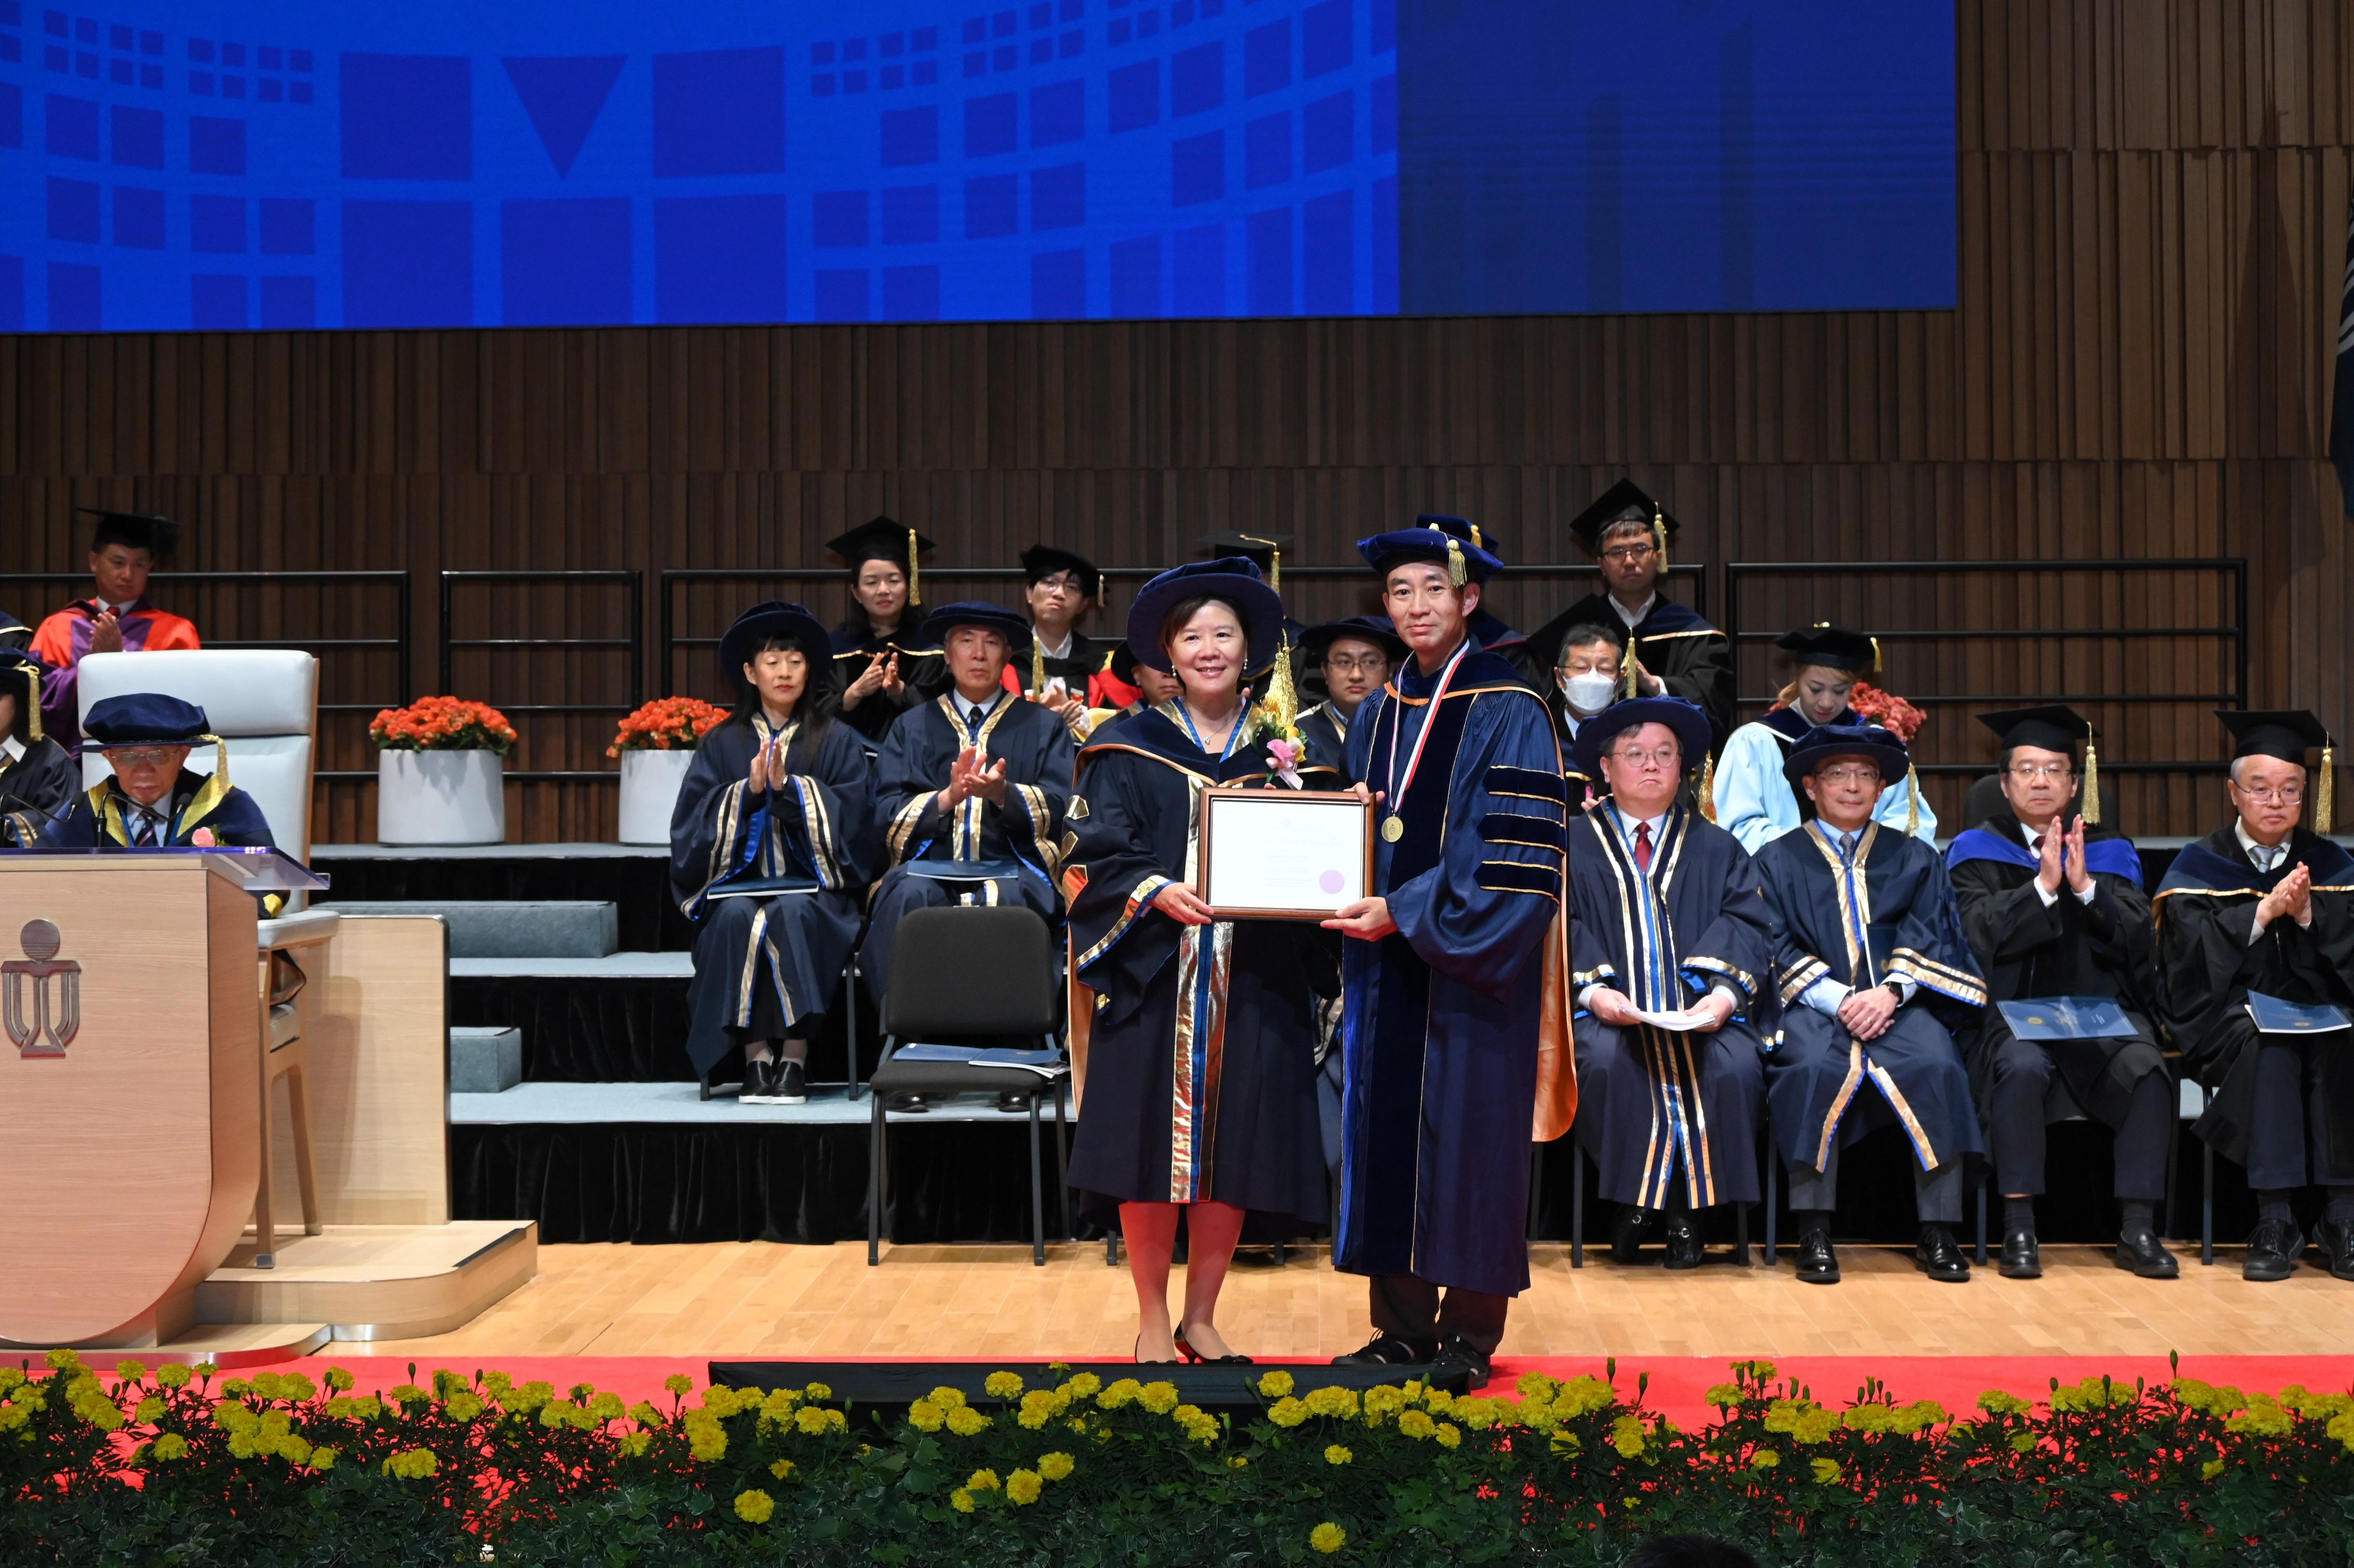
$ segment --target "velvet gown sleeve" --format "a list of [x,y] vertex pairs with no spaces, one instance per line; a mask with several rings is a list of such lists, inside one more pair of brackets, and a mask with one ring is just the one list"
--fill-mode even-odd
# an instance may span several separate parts
[[52,817],[62,813],[82,789],[79,768],[55,742],[45,738],[28,747],[24,757],[13,767],[0,771],[0,813],[29,812]]
[[1086,984],[1118,1005],[1141,998],[1146,982],[1174,955],[1181,933],[1180,924],[1150,906],[1162,886],[1183,880],[1182,856],[1189,805],[1182,776],[1155,761],[1113,749],[1092,758],[1079,792],[1085,810],[1075,812],[1070,863],[1085,867],[1086,882],[1068,911],[1077,972]]
[[2193,1069],[2213,1057],[2222,1043],[2219,1027],[2244,1002],[2247,991],[2257,988],[2271,958],[2272,943],[2251,940],[2258,896],[2210,896],[2196,891],[2168,895],[2163,904],[2158,929],[2160,1015]]
[[1942,857],[1920,840],[1906,841],[1907,858],[1917,866],[1918,878],[1897,922],[1884,972],[1912,980],[1926,992],[1932,1008],[1952,1029],[1967,1023],[1986,1003],[1986,986],[1966,938],[1953,888]]
[[[1950,877],[1960,911],[1966,940],[1980,964],[1989,969],[1999,965],[2023,961],[2060,939],[2065,932],[2057,903],[2048,908],[2038,895],[2034,880],[2005,888],[2000,862],[1973,859],[1951,869]],[[2059,896],[2072,900],[2076,895],[2063,884]]]
[[877,813],[884,833],[885,867],[918,855],[922,846],[951,831],[951,816],[938,805],[938,794],[948,785],[954,751],[944,756],[941,726],[931,721],[932,709],[911,709],[893,725],[883,743],[874,768]]
[[1829,976],[1847,984],[1852,980],[1842,946],[1828,953],[1819,950],[1839,934],[1817,931],[1818,906],[1832,895],[1828,885],[1818,889],[1803,860],[1789,852],[1770,850],[1756,860],[1766,895],[1777,1005],[1786,1010],[1797,1005],[1801,995],[1818,980]]
[[766,797],[750,797],[747,775],[750,758],[750,742],[731,726],[715,731],[697,747],[673,809],[670,878],[673,897],[688,918],[700,917],[710,889],[752,865],[759,842]]
[[[1386,895],[1391,917],[1423,962],[1456,981],[1498,994],[1523,977],[1561,904],[1565,833],[1559,754],[1549,715],[1534,695],[1515,690],[1461,698],[1473,704],[1448,782],[1448,831],[1439,861],[1431,869],[1393,887]],[[1418,778],[1416,788],[1432,788],[1440,779]]]
[[1771,1011],[1770,976],[1773,942],[1772,918],[1760,874],[1754,860],[1735,844],[1720,840],[1725,850],[1715,916],[1690,942],[1679,941],[1681,962],[1688,980],[1702,993],[1720,982],[1736,990],[1741,1012],[1755,1022],[1762,1011]]
[[984,810],[995,813],[1009,842],[1023,859],[1032,861],[1051,878],[1056,874],[1060,862],[1059,844],[1073,792],[1077,751],[1069,726],[1059,722],[1045,727],[1031,782],[1009,783],[1002,806],[984,806]]
[[875,791],[864,751],[853,731],[838,722],[829,725],[814,758],[804,758],[800,741],[792,748],[791,760],[808,770],[790,774],[769,792],[771,820],[788,837],[788,850],[796,872],[810,875],[829,890],[862,889],[879,874]]

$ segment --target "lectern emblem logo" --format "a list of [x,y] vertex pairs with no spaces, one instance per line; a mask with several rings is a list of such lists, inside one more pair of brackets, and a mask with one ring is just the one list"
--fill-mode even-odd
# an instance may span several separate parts
[[9,1037],[24,1057],[63,1057],[79,1031],[81,967],[76,960],[56,959],[63,939],[58,927],[46,919],[34,919],[22,927],[18,939],[25,957],[0,962],[0,1012]]

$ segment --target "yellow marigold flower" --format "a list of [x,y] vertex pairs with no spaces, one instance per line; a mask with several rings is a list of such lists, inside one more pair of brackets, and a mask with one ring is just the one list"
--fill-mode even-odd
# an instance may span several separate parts
[[1559,1391],[1561,1383],[1540,1372],[1531,1372],[1522,1375],[1515,1383],[1516,1391],[1525,1399],[1534,1399],[1549,1402]]
[[813,1382],[804,1386],[803,1396],[811,1401],[825,1401],[832,1398],[832,1392],[830,1386],[822,1383]]
[[1094,1397],[1103,1386],[1100,1377],[1091,1372],[1079,1372],[1065,1382],[1057,1392],[1073,1399],[1085,1399]]
[[1338,1524],[1329,1520],[1316,1525],[1310,1534],[1310,1544],[1318,1553],[1331,1554],[1340,1552],[1348,1541],[1346,1531]]
[[1292,1374],[1286,1371],[1275,1370],[1263,1374],[1257,1383],[1257,1392],[1264,1397],[1271,1399],[1280,1398],[1291,1394],[1295,1386]]
[[1138,1396],[1138,1403],[1152,1414],[1167,1414],[1175,1408],[1179,1402],[1178,1391],[1173,1383],[1166,1381],[1157,1381],[1144,1385]]
[[1002,1484],[1000,1478],[993,1469],[982,1468],[972,1472],[964,1486],[967,1490],[975,1492],[998,1489]]
[[2277,1404],[2260,1396],[2248,1409],[2227,1418],[2224,1424],[2226,1431],[2237,1434],[2247,1434],[2264,1437],[2276,1437],[2285,1436],[2294,1428],[2295,1419]]
[[999,1398],[1012,1398],[1023,1393],[1024,1383],[1020,1375],[1009,1371],[998,1371],[989,1374],[984,1381],[984,1389],[990,1395]]
[[1781,1457],[1778,1451],[1769,1447],[1757,1449],[1751,1459],[1752,1467],[1758,1470],[1766,1470],[1777,1467],[1781,1462]]
[[1814,1479],[1819,1484],[1831,1484],[1840,1479],[1842,1472],[1841,1467],[1837,1462],[1828,1458],[1819,1457],[1810,1462]]
[[1848,1410],[1842,1417],[1843,1425],[1850,1429],[1869,1434],[1889,1431],[1892,1422],[1889,1407],[1876,1404],[1867,1404],[1855,1406]]
[[1610,1384],[1604,1380],[1582,1374],[1564,1383],[1552,1402],[1555,1414],[1565,1419],[1590,1414],[1606,1407],[1615,1402],[1616,1394]]
[[[1440,1423],[1435,1434],[1435,1439],[1442,1447],[1452,1450],[1458,1447],[1462,1440],[1460,1428],[1450,1423]],[[1572,1437],[1571,1442],[1574,1449],[1576,1441]]]
[[312,1450],[310,1460],[311,1467],[316,1471],[323,1473],[333,1469],[339,1456],[339,1450],[330,1446],[318,1446]]
[[1980,1393],[1977,1401],[1978,1407],[1991,1415],[2017,1414],[2025,1413],[2031,1408],[2031,1402],[2004,1391],[1989,1390]]
[[2023,1456],[2036,1447],[2038,1440],[2033,1431],[2022,1430],[2010,1433],[2008,1441],[2014,1452]]
[[1489,1429],[1496,1425],[1500,1410],[1500,1403],[1480,1395],[1454,1400],[1449,1411],[1462,1425],[1476,1431]]
[[738,1518],[755,1525],[766,1523],[771,1517],[774,1510],[773,1499],[764,1490],[748,1489],[738,1494],[734,1502],[734,1510]]
[[1646,1446],[1645,1426],[1640,1417],[1631,1413],[1618,1416],[1614,1423],[1609,1443],[1624,1457],[1632,1458],[1642,1455]]
[[2226,1462],[2219,1457],[2204,1463],[2201,1467],[2202,1480],[2213,1481],[2226,1467]]
[[[355,1386],[355,1375],[347,1369],[338,1366],[330,1366],[323,1374],[327,1387],[338,1393],[345,1393]],[[159,1370],[159,1381],[163,1380],[163,1374],[174,1371],[168,1366]],[[179,1382],[186,1382],[186,1368],[181,1368]],[[177,1386],[168,1383],[166,1386]]]
[[1055,1396],[1046,1391],[1039,1390],[1023,1394],[1016,1419],[1024,1429],[1038,1430],[1049,1422],[1056,1413]]
[[1278,1400],[1268,1410],[1268,1417],[1274,1424],[1286,1428],[1296,1427],[1306,1420],[1310,1413],[1304,1402],[1293,1397],[1287,1396]]
[[1745,1373],[1753,1379],[1761,1383],[1773,1378],[1776,1374],[1774,1362],[1759,1360],[1731,1362],[1732,1369],[1738,1374]]
[[1043,1492],[1043,1478],[1037,1472],[1024,1468],[1016,1468],[1007,1478],[1005,1489],[1007,1497],[1017,1505],[1025,1506],[1035,1503]]
[[1818,1405],[1804,1412],[1790,1427],[1791,1435],[1802,1445],[1818,1445],[1826,1441],[1840,1427],[1840,1418],[1838,1414]]
[[950,1432],[960,1436],[972,1436],[988,1428],[991,1424],[989,1419],[969,1406],[960,1406],[947,1413],[946,1425]]
[[1895,1407],[1890,1414],[1891,1430],[1904,1436],[1914,1436],[1925,1427],[1949,1418],[1949,1414],[1935,1400],[1923,1400]]
[[949,1499],[950,1506],[958,1512],[969,1514],[974,1512],[974,1502],[970,1493],[964,1489],[959,1489],[951,1492]]
[[235,1378],[226,1379],[223,1384],[224,1395],[234,1398],[242,1398],[253,1393],[255,1385],[249,1380]]
[[908,1412],[908,1420],[917,1430],[928,1433],[938,1431],[944,1423],[944,1415],[940,1409],[928,1401],[920,1400],[911,1404]]
[[[514,1386],[511,1375],[502,1371],[493,1370],[482,1374],[481,1391],[484,1397],[494,1400],[502,1398]],[[334,1382],[333,1372],[337,1369],[331,1369],[330,1383]]]
[[650,1449],[652,1439],[651,1434],[642,1430],[623,1435],[620,1440],[620,1449],[625,1457],[633,1458],[642,1457]]
[[1141,1394],[1142,1387],[1135,1379],[1123,1377],[1106,1387],[1096,1396],[1096,1404],[1103,1409],[1119,1409],[1133,1402]]
[[16,1367],[0,1367],[0,1395],[4,1395],[28,1383],[25,1372]]
[[[599,1421],[609,1421],[620,1418],[626,1412],[626,1406],[619,1394],[609,1391],[596,1394],[588,1408],[590,1415]],[[459,1396],[454,1394],[449,1403],[451,1414],[455,1415]],[[464,1420],[472,1417],[458,1417]]]
[[803,1405],[794,1413],[794,1425],[800,1433],[812,1436],[821,1435],[828,1429],[829,1424],[826,1418],[830,1413],[818,1407]]
[[2350,1451],[2354,1451],[2354,1412],[2338,1414],[2329,1420],[2325,1428],[2326,1435],[2346,1446]]
[[123,1383],[136,1383],[145,1377],[146,1369],[143,1363],[134,1359],[125,1358],[118,1361],[115,1369],[117,1377]]
[[943,1385],[935,1388],[925,1396],[928,1401],[944,1412],[966,1405],[968,1402],[962,1391]]
[[1418,1409],[1405,1411],[1399,1416],[1398,1428],[1403,1435],[1416,1440],[1429,1439],[1435,1434],[1437,1423],[1426,1412]]
[[[386,1402],[402,1404],[423,1404],[429,1402],[431,1396],[422,1388],[413,1383],[403,1383],[387,1392],[384,1396]],[[546,1399],[553,1399],[552,1385],[535,1385],[547,1388]],[[274,1397],[265,1392],[263,1397]],[[256,1391],[262,1392],[257,1383]]]
[[1353,1457],[1352,1451],[1343,1446],[1334,1444],[1327,1446],[1323,1456],[1329,1466],[1345,1466],[1351,1463]]
[[1430,1388],[1424,1393],[1423,1401],[1426,1408],[1435,1413],[1446,1412],[1450,1409],[1455,1402],[1455,1396],[1449,1392],[1442,1388]]
[[196,1376],[207,1379],[217,1374],[219,1369],[216,1363],[207,1361],[195,1363],[191,1370]]
[[190,1369],[185,1363],[166,1362],[155,1369],[155,1379],[159,1386],[167,1389],[176,1389],[186,1385],[191,1378]]
[[82,1370],[82,1364],[77,1352],[69,1349],[50,1350],[46,1356],[46,1364],[52,1370],[63,1372],[71,1372]]
[[485,1408],[484,1401],[470,1390],[461,1390],[450,1395],[444,1403],[444,1413],[451,1420],[462,1423],[471,1423],[479,1417]]
[[773,1478],[781,1480],[790,1476],[796,1468],[794,1461],[790,1458],[780,1457],[769,1467],[769,1472]]
[[1246,1457],[1239,1456],[1233,1456],[1228,1459],[1229,1469],[1238,1470],[1247,1467],[1249,1461]]
[[155,1459],[168,1461],[184,1457],[187,1450],[186,1439],[177,1433],[165,1433],[156,1438],[151,1447],[151,1454]]
[[429,1449],[419,1447],[397,1452],[387,1457],[383,1466],[385,1473],[404,1479],[417,1479],[434,1475],[438,1470],[438,1457]]
[[1743,1390],[1736,1384],[1722,1383],[1709,1387],[1704,1395],[1704,1403],[1721,1408],[1728,1408],[1739,1404],[1744,1397]]
[[150,1394],[141,1400],[136,1407],[134,1418],[142,1423],[152,1424],[160,1418],[165,1411],[165,1401],[159,1395]]
[[689,1375],[683,1373],[674,1373],[664,1377],[663,1386],[673,1393],[683,1396],[691,1392],[694,1386],[693,1380]]
[[726,1432],[715,1424],[688,1429],[690,1453],[693,1457],[707,1462],[716,1461],[725,1457],[729,1443]]
[[1397,1414],[1406,1406],[1407,1399],[1403,1389],[1395,1385],[1384,1384],[1366,1390],[1363,1397],[1363,1407],[1369,1420]]
[[1055,1451],[1043,1455],[1037,1462],[1037,1470],[1046,1481],[1060,1481],[1066,1478],[1075,1471],[1075,1459],[1067,1452]]
[[1305,1403],[1310,1414],[1329,1417],[1351,1417],[1358,1414],[1360,1403],[1356,1391],[1334,1386],[1324,1386],[1312,1391],[1306,1398]]
[[[530,1414],[555,1400],[555,1392],[552,1384],[545,1380],[534,1380],[509,1390],[503,1403],[510,1409]],[[394,1397],[399,1397],[400,1390],[394,1390]]]

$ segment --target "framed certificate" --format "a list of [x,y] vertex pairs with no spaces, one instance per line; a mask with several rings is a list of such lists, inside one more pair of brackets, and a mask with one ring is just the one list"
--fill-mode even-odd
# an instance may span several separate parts
[[1349,792],[1214,788],[1204,792],[1197,894],[1224,917],[1321,920],[1364,895],[1373,885],[1373,816],[1370,803]]

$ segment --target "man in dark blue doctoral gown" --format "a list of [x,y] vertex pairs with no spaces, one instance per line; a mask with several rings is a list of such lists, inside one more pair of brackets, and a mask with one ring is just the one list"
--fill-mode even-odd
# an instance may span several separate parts
[[1803,1283],[1835,1284],[1840,1276],[1829,1235],[1841,1149],[1878,1125],[1901,1125],[1912,1151],[1920,1229],[1914,1264],[1939,1282],[1966,1282],[1969,1266],[1953,1234],[1960,1220],[1965,1159],[1982,1150],[1981,1136],[1955,1036],[1985,1003],[1985,990],[1967,945],[1942,858],[1923,840],[1883,828],[1871,817],[1886,779],[1903,777],[1910,764],[1903,744],[1878,726],[1822,726],[1793,747],[1785,775],[1817,813],[1814,821],[1767,843],[1755,857],[1774,918],[1776,981],[1783,1015],[1779,1042],[1767,1062],[1767,1092],[1777,1144],[1790,1169],[1789,1201],[1798,1235],[1797,1275]]
[[[2192,1129],[2217,1151],[2244,1165],[2258,1202],[2258,1222],[2243,1258],[2243,1279],[2271,1283],[2288,1278],[2305,1250],[2305,1234],[2291,1202],[2308,1183],[2323,1187],[2326,1206],[2313,1234],[2333,1276],[2354,1280],[2354,1038],[2342,1031],[2296,1038],[2296,1014],[2268,1004],[2265,1028],[2249,1012],[2257,1001],[2354,1012],[2354,859],[2329,838],[2333,752],[2327,731],[2310,712],[2219,713],[2237,742],[2228,781],[2235,819],[2179,853],[2156,896],[2161,1015],[2182,1052],[2184,1071],[2208,1089],[2207,1106]],[[2314,829],[2303,825],[2309,798]]]
[[895,928],[910,909],[951,904],[1022,905],[1055,925],[1062,917],[1055,881],[1076,758],[1071,730],[1051,709],[1007,690],[1002,682],[1009,660],[1029,649],[1030,627],[1022,618],[993,605],[963,601],[934,610],[924,632],[945,649],[953,685],[932,703],[908,711],[894,724],[877,761],[876,783],[888,869],[875,891],[859,963],[875,997],[885,995]]
[[1373,1340],[1341,1362],[1447,1365],[1484,1383],[1512,1297],[1528,1285],[1524,1226],[1532,1137],[1558,1138],[1575,1109],[1575,1078],[1566,1039],[1566,927],[1560,917],[1566,820],[1559,754],[1544,704],[1502,657],[1480,649],[1467,629],[1485,580],[1503,567],[1468,525],[1450,520],[1361,541],[1410,658],[1352,723],[1345,771],[1376,801],[1375,894],[1326,924],[1353,938],[1344,949],[1344,1152],[1336,1266],[1370,1277]]
[[[1578,769],[1607,792],[1570,823],[1568,853],[1580,1142],[1596,1159],[1603,1199],[1624,1205],[1614,1231],[1613,1253],[1623,1262],[1641,1262],[1641,1242],[1664,1227],[1665,1262],[1670,1269],[1697,1267],[1703,1259],[1698,1213],[1719,1203],[1755,1202],[1759,1192],[1755,1152],[1765,1103],[1758,1021],[1772,1012],[1770,916],[1755,866],[1734,838],[1678,800],[1683,782],[1704,760],[1711,730],[1703,709],[1676,697],[1624,701],[1585,722],[1577,737]],[[1652,1022],[1663,1017],[1690,1022],[1684,1029]]]

